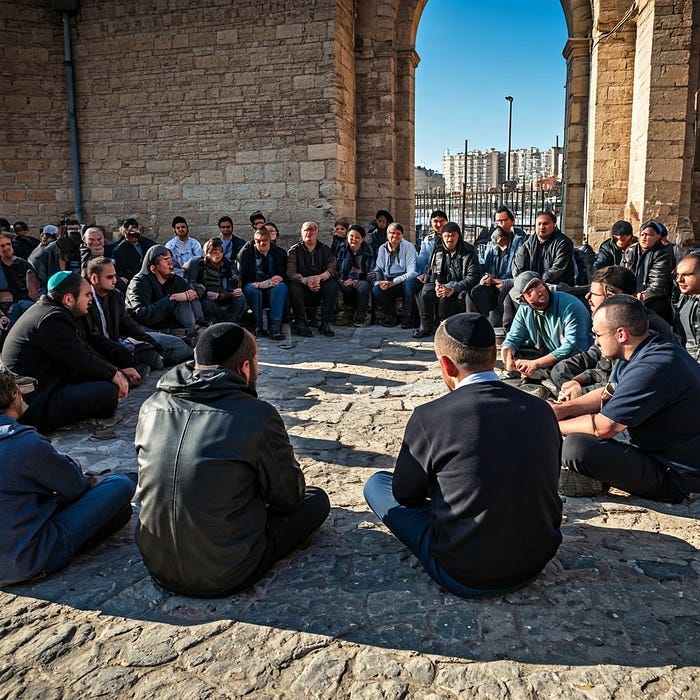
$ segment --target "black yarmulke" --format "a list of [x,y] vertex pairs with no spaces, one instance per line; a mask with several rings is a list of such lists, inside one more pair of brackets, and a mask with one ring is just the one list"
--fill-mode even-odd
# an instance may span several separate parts
[[456,342],[465,347],[475,349],[492,348],[496,343],[495,336],[493,328],[485,316],[477,313],[467,312],[454,315],[445,320],[444,324],[444,328],[448,336]]
[[240,347],[244,338],[244,330],[235,323],[218,323],[207,328],[201,333],[197,341],[194,353],[196,364],[200,366],[219,366],[232,356]]

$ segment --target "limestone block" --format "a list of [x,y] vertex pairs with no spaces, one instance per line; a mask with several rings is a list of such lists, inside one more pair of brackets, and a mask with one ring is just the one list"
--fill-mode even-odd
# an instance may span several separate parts
[[300,163],[300,179],[303,181],[315,181],[322,180],[326,175],[326,171],[325,162],[313,161],[315,162],[304,162]]
[[335,158],[338,150],[336,143],[322,143],[320,144],[311,144],[307,147],[308,159],[311,160],[330,160]]

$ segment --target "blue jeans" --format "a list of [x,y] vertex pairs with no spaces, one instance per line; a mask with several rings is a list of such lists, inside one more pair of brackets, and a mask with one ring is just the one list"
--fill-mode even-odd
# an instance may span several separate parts
[[497,590],[477,589],[466,586],[457,581],[444,571],[433,557],[431,545],[431,526],[432,516],[429,503],[422,507],[408,507],[400,505],[395,499],[392,492],[393,475],[389,472],[381,471],[371,476],[366,483],[364,489],[365,500],[376,515],[403,544],[416,556],[431,578],[442,587],[460,597],[479,597],[506,593],[517,590],[529,584],[534,578],[512,587]]
[[250,308],[254,314],[256,327],[260,329],[263,328],[263,311],[266,305],[269,305],[270,311],[270,325],[276,324],[281,325],[282,320],[287,303],[288,295],[288,289],[286,284],[283,282],[269,289],[263,290],[257,288],[251,283],[247,284],[244,289],[244,294]]
[[131,514],[124,509],[129,505],[136,488],[135,480],[124,474],[113,474],[90,488],[81,498],[54,514],[50,521],[58,531],[58,542],[41,573],[48,575],[65,567],[82,547],[97,538],[102,539],[112,534],[125,525]]
[[161,354],[166,365],[175,365],[189,360],[193,358],[193,349],[183,340],[176,336],[152,330],[148,328],[143,328],[161,347]]

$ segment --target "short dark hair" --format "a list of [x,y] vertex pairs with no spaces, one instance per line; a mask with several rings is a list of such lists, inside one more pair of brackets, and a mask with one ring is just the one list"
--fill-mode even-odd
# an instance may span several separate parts
[[176,224],[180,224],[183,223],[187,226],[188,226],[187,222],[185,218],[181,216],[175,216],[172,221],[171,227],[174,229],[176,225]]
[[551,221],[555,224],[557,223],[557,219],[556,215],[553,211],[549,210],[542,210],[538,212],[537,211],[536,218],[537,218],[541,216],[545,216],[549,217]]
[[345,218],[338,218],[334,223],[334,227],[337,226],[341,226],[347,229],[349,228],[349,220]]
[[90,259],[87,263],[85,270],[85,277],[89,279],[89,275],[95,274],[99,277],[102,273],[104,268],[107,264],[115,265],[112,259],[105,256],[99,256]]
[[605,310],[607,324],[611,328],[617,328],[624,327],[633,337],[642,337],[648,333],[649,325],[648,316],[645,308],[641,302],[632,296],[622,294],[609,297],[598,306],[596,313]]
[[244,332],[243,339],[240,346],[236,352],[218,366],[222,368],[232,370],[238,373],[241,366],[246,360],[251,362],[255,356],[257,348],[255,337],[247,330],[243,328]]
[[438,356],[447,356],[452,362],[469,371],[480,371],[491,370],[494,368],[495,358],[494,354],[495,346],[488,348],[470,348],[463,345],[450,336],[445,329],[444,324],[440,324],[435,333],[434,340],[434,347],[435,351]]
[[279,236],[279,229],[277,225],[274,222],[270,221],[266,221],[265,223],[265,227],[270,226],[272,226]]
[[514,214],[511,209],[504,205],[500,205],[497,209],[495,213],[496,215],[501,213],[505,213],[508,217],[508,218],[514,222],[515,218]]
[[375,216],[375,220],[382,216],[387,219],[389,225],[390,224],[394,221],[393,217],[389,211],[384,209],[381,209],[376,212]]
[[13,224],[13,228],[15,232],[16,233],[20,231],[28,231],[28,226],[26,222],[22,221],[17,221]]
[[0,411],[4,411],[10,407],[14,401],[19,388],[13,374],[9,370],[1,369],[0,372]]
[[212,237],[205,242],[202,248],[205,256],[213,249],[218,248],[223,248],[223,240],[219,237]]
[[11,226],[9,220],[5,218],[0,217],[0,230],[11,231]]
[[596,270],[591,278],[591,282],[595,282],[602,285],[606,288],[606,292],[614,294],[623,294],[634,295],[636,292],[636,278],[633,272],[629,269],[618,266],[608,266]]
[[456,222],[449,222],[445,224],[442,230],[442,233],[457,233],[461,237],[462,233],[460,227]]
[[364,239],[366,235],[366,231],[364,227],[358,224],[354,224],[348,227],[348,234],[352,231],[356,231],[360,233],[361,237]]
[[267,222],[265,215],[264,215],[261,211],[257,210],[251,214],[249,218],[251,224],[252,224],[257,220],[261,219],[265,222]]
[[448,218],[446,213],[443,210],[437,209],[433,211],[432,211],[429,218],[431,220],[436,217],[441,217],[446,219]]
[[623,220],[618,220],[612,225],[611,230],[611,236],[633,236],[633,228],[630,222]]
[[220,226],[223,222],[227,222],[233,226],[233,222],[231,217],[227,215],[225,215],[220,217],[217,223],[217,226],[220,227]]

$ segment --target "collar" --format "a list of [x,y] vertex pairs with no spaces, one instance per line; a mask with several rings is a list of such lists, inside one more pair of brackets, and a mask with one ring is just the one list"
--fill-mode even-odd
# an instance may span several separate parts
[[455,387],[455,389],[474,384],[493,381],[500,381],[499,376],[492,370],[480,372],[471,374],[461,380]]

